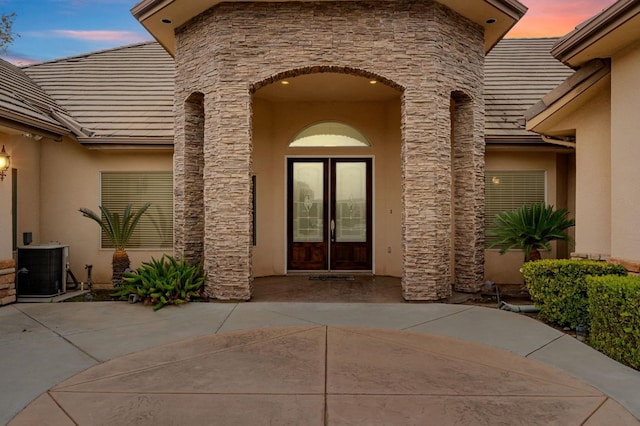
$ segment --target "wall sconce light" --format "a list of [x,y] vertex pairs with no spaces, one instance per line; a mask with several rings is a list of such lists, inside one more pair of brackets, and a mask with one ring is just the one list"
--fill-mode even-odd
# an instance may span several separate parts
[[24,137],[32,139],[36,141],[39,141],[43,139],[43,136],[35,134],[29,133],[24,133]]
[[3,181],[7,171],[9,170],[10,166],[10,156],[6,153],[4,144],[1,151],[0,152],[0,181]]
[[500,178],[497,176],[493,176],[492,179],[492,183],[496,185],[499,185],[500,183]]

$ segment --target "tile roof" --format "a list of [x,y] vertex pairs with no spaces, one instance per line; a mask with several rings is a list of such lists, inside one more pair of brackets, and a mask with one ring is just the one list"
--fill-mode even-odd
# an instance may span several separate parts
[[0,117],[4,123],[10,127],[15,127],[26,131],[31,127],[48,131],[56,135],[62,135],[68,133],[65,127],[51,116],[51,110],[65,113],[48,94],[28,77],[21,69],[3,60],[0,60]]
[[[35,86],[32,90],[52,103],[51,98],[74,118],[62,117],[62,122],[73,131],[82,143],[106,143],[135,144],[153,140],[170,145],[173,140],[173,110],[174,60],[157,42],[148,42],[24,67],[24,72],[47,93]],[[487,55],[485,66],[485,90],[486,112],[485,135],[489,143],[533,143],[541,141],[540,136],[524,129],[524,113],[574,72],[558,61],[549,53],[557,38],[537,39],[504,39]],[[76,119],[76,125],[66,121]]]
[[487,142],[516,142],[524,143],[541,141],[540,136],[524,129],[524,112],[536,103],[573,73],[572,69],[562,64],[551,55],[550,50],[559,38],[540,38],[538,39],[502,39],[487,56],[485,62],[485,135]]
[[136,144],[146,140],[163,140],[168,144],[173,143],[173,109],[174,61],[157,42],[147,42],[23,67],[24,71],[79,123],[86,134],[78,137],[81,143],[105,143],[116,141]]

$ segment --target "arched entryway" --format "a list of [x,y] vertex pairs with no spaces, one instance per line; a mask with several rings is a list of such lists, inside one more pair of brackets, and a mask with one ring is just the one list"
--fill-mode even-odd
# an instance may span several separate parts
[[253,173],[255,177],[255,238],[252,257],[254,278],[303,271],[355,271],[400,277],[402,273],[401,212],[401,88],[383,78],[360,70],[329,68],[284,73],[256,85],[252,100]]

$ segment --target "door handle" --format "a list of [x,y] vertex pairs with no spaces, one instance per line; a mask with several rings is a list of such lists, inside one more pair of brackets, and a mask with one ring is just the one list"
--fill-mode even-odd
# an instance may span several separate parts
[[332,242],[335,242],[335,232],[336,224],[334,219],[331,219],[330,223],[331,239]]

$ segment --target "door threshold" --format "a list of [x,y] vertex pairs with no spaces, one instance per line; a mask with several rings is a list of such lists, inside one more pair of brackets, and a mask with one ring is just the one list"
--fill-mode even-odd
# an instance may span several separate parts
[[348,274],[362,276],[374,276],[375,274],[370,270],[297,270],[293,271],[289,271],[285,272],[285,276],[298,276],[321,275],[339,275]]
[[309,275],[308,279],[311,281],[355,281],[355,276],[351,274],[320,274],[318,275]]

